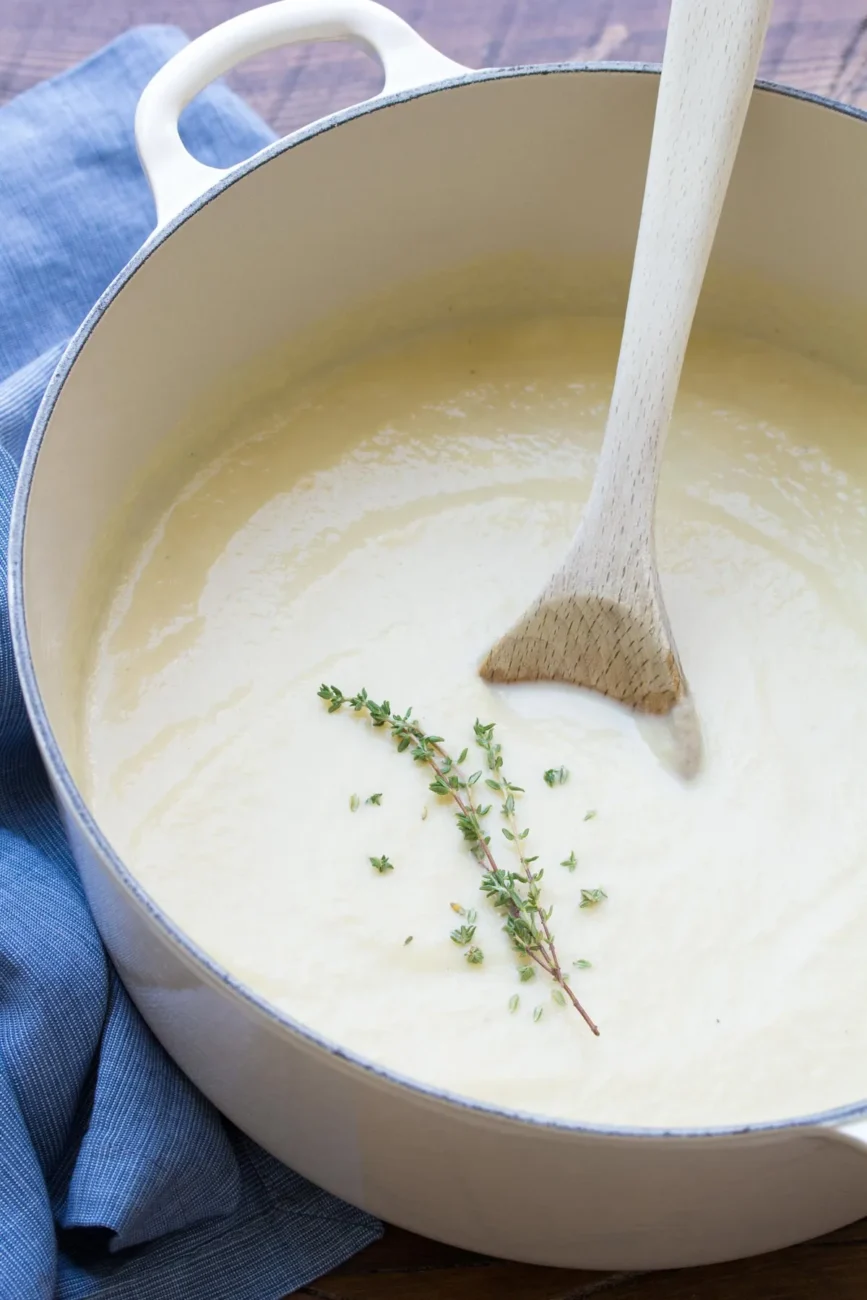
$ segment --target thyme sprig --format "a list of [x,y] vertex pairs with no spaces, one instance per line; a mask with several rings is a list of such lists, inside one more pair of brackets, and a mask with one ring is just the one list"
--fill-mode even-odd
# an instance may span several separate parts
[[[484,754],[489,775],[484,786],[502,797],[503,835],[518,857],[519,871],[499,867],[483,822],[492,809],[477,799],[477,787],[484,774],[481,770],[467,775],[464,768],[469,752],[466,747],[455,761],[444,747],[444,737],[426,732],[408,709],[404,715],[393,711],[389,701],[375,702],[364,688],[353,696],[346,696],[338,686],[323,684],[317,692],[332,714],[344,708],[366,715],[374,728],[387,728],[398,751],[427,766],[434,776],[428,788],[435,794],[451,798],[457,807],[455,819],[465,843],[483,872],[480,887],[494,907],[505,917],[504,929],[522,960],[518,970],[522,981],[532,977],[534,966],[543,970],[557,985],[596,1036],[600,1031],[569,986],[568,975],[562,970],[550,925],[553,906],[544,909],[541,900],[542,870],[534,870],[535,857],[527,857],[524,850],[530,828],[518,828],[515,795],[523,793],[522,788],[508,781],[503,771],[502,746],[494,739],[494,724],[474,723],[474,741]],[[471,964],[481,963],[484,954],[473,945],[465,954]]]

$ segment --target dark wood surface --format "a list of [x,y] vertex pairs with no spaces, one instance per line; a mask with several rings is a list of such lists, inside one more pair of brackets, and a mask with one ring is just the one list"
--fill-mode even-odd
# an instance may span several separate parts
[[[389,1228],[383,1241],[301,1293],[317,1300],[581,1300],[595,1295],[630,1300],[867,1300],[867,1220],[819,1240],[775,1255],[724,1266],[676,1273],[610,1276],[531,1267],[480,1258]],[[659,60],[662,48],[668,0],[391,0],[391,5],[444,53],[471,67],[579,59]],[[0,0],[0,102],[69,66],[133,24],[172,22],[192,36],[254,3],[241,0]],[[777,0],[762,67],[762,76],[867,107],[867,0]],[[343,45],[285,49],[248,62],[229,77],[234,86],[281,133],[375,92],[379,76],[366,56]]]

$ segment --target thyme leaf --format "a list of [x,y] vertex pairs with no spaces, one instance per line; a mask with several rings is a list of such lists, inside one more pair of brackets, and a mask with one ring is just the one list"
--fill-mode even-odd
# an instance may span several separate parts
[[596,906],[608,898],[607,894],[603,889],[599,888],[587,889],[582,887],[580,907],[583,908]]
[[[495,724],[475,720],[472,739],[484,755],[487,772],[484,785],[504,798],[499,812],[505,824],[501,828],[517,859],[517,870],[501,866],[495,857],[484,821],[492,809],[476,802],[474,788],[485,774],[481,771],[465,774],[463,766],[468,751],[463,749],[457,762],[451,757],[441,736],[427,733],[409,709],[403,714],[393,711],[389,701],[375,702],[364,688],[352,696],[346,696],[338,686],[323,684],[317,692],[332,714],[344,708],[366,715],[373,728],[387,730],[400,753],[407,753],[412,760],[426,767],[433,777],[428,789],[456,805],[455,821],[463,842],[482,872],[480,888],[491,906],[502,914],[505,932],[519,959],[519,976],[523,982],[533,977],[536,969],[541,969],[561,991],[596,1036],[600,1032],[570,987],[561,966],[549,923],[554,907],[542,905],[541,887],[544,871],[534,869],[535,858],[524,854],[530,828],[518,826],[516,796],[525,792],[505,776],[502,746],[495,736]],[[483,951],[471,942],[476,927],[467,914],[467,923],[450,933],[454,942],[468,945],[464,955],[469,964],[478,965],[484,961]],[[369,861],[381,874],[394,868],[386,856]],[[599,901],[603,891],[582,891],[582,907]],[[563,784],[568,778],[567,768],[551,769],[554,778],[548,784]],[[463,916],[462,907],[451,905]]]

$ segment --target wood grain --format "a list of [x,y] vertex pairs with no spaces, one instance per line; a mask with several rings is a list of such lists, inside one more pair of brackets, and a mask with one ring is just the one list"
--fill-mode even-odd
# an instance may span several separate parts
[[[668,0],[391,0],[391,5],[445,54],[472,67],[577,59],[660,60]],[[175,23],[192,36],[250,6],[255,0],[0,0],[0,102],[70,65],[135,23]],[[777,0],[762,64],[762,76],[867,107],[867,3],[863,0]],[[288,48],[250,61],[231,75],[231,82],[280,133],[374,92],[379,73],[364,54],[342,45]]]
[[[786,1252],[724,1266],[653,1275],[606,1275],[537,1268],[488,1260],[389,1228],[381,1242],[300,1293],[316,1300],[586,1300],[596,1296],[618,1300],[864,1300],[867,1295],[867,1225],[867,1220]],[[589,59],[660,60],[668,0],[389,0],[389,4],[444,53],[469,66]],[[0,0],[0,103],[83,58],[133,24],[174,22],[192,36],[253,4],[256,0]],[[867,109],[867,0],[777,0],[760,73],[766,78],[844,100]],[[231,83],[281,134],[376,91],[379,73],[363,54],[341,45],[283,50],[249,62],[231,74]]]
[[490,682],[559,682],[595,691],[643,713],[678,716],[679,766],[686,777],[697,774],[701,753],[700,732],[665,607],[657,570],[653,534],[662,457],[696,309],[751,99],[771,12],[771,0],[728,0],[724,5],[696,7],[695,0],[672,0],[661,80],[620,351],[602,445],[588,499],[569,550],[537,599],[498,640],[479,665],[479,676]]
[[652,1274],[606,1274],[539,1268],[491,1260],[457,1251],[390,1228],[383,1240],[300,1293],[316,1300],[592,1300],[777,1300],[863,1300],[867,1292],[867,1225],[865,1221],[786,1251],[721,1266]]

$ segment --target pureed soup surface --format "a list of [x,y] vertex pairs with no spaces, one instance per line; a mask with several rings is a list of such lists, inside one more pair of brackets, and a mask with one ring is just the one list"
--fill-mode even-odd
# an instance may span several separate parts
[[[490,688],[475,672],[482,654],[528,603],[564,554],[589,489],[616,363],[619,326],[600,320],[554,318],[432,333],[343,367],[257,406],[163,511],[111,597],[89,675],[83,736],[90,804],[115,847],[160,905],[228,970],[319,1034],[406,1075],[459,1094],[539,1114],[621,1125],[715,1125],[787,1117],[854,1101],[867,1094],[867,804],[862,791],[867,752],[867,390],[809,360],[732,336],[694,339],[666,452],[658,520],[658,551],[666,601],[703,726],[705,767],[691,784],[672,776],[632,716],[605,700],[555,685]],[[571,1007],[557,1005],[547,976],[522,983],[500,917],[479,893],[480,870],[461,842],[450,805],[428,792],[429,773],[348,712],[329,716],[316,691],[323,680],[407,707],[456,754],[472,741],[473,720],[495,721],[509,779],[526,788],[517,810],[543,878],[559,955],[602,1035],[595,1039]],[[461,921],[449,905],[478,909],[476,938],[485,960],[474,967],[448,935]],[[492,845],[502,866],[514,866],[492,798]],[[579,907],[582,887],[608,894],[597,907]],[[550,789],[542,773],[563,764],[569,780]],[[382,875],[369,862],[383,854],[395,867]]]

